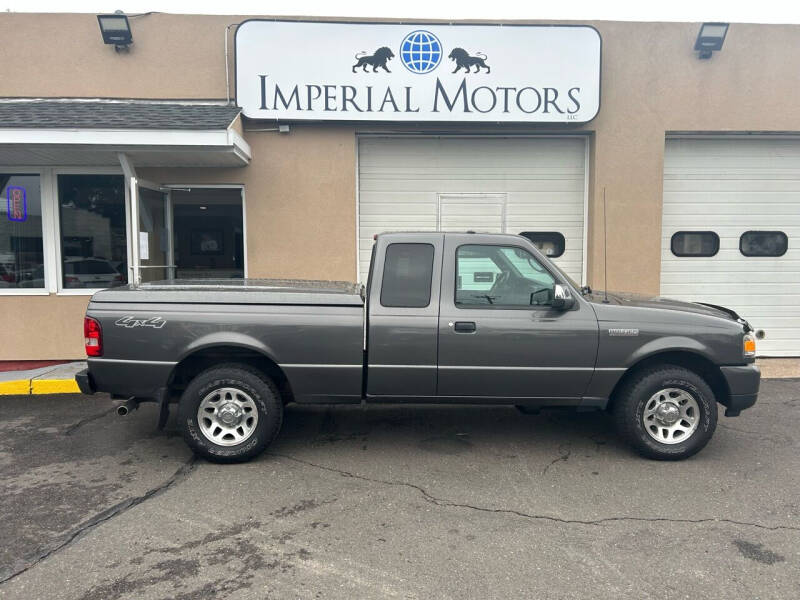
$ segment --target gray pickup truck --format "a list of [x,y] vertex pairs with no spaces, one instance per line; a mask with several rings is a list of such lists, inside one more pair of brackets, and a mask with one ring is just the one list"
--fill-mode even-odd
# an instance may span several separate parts
[[376,236],[367,288],[345,283],[236,280],[225,282],[183,282],[121,287],[98,292],[91,298],[84,324],[88,368],[76,377],[83,393],[108,392],[118,402],[121,415],[145,401],[159,402],[162,428],[171,404],[177,403],[178,423],[188,444],[197,454],[218,462],[239,462],[259,455],[279,432],[286,403],[471,403],[511,405],[526,413],[549,407],[610,411],[620,435],[645,457],[674,460],[689,457],[708,444],[717,424],[717,402],[725,406],[725,416],[735,416],[755,403],[760,381],[751,326],[731,310],[717,306],[614,294],[597,294],[574,283],[522,236],[466,233],[389,233]]

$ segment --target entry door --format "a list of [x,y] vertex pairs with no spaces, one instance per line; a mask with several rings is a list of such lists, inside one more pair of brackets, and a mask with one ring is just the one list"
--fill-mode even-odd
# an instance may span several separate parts
[[169,192],[156,185],[133,177],[131,181],[131,194],[132,220],[134,224],[132,274],[134,283],[170,280],[174,279],[172,217],[171,205]]
[[552,287],[559,280],[541,265],[532,252],[532,245],[520,245],[506,237],[481,236],[481,243],[475,243],[475,236],[450,234],[446,237],[440,303],[438,358],[438,397],[526,398],[551,400],[579,398],[585,393],[594,369],[597,347],[597,322],[591,307],[579,299],[575,310],[563,311],[551,309]]

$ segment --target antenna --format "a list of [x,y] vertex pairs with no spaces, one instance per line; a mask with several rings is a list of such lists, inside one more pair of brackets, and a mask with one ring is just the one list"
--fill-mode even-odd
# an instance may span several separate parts
[[607,269],[607,214],[606,193],[606,189],[604,185],[603,190],[603,214],[604,236],[604,296],[603,303],[609,303],[608,296]]

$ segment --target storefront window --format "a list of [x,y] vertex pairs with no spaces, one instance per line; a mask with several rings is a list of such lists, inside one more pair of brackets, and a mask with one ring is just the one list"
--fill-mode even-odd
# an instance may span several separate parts
[[0,173],[0,188],[2,195],[0,202],[0,290],[11,288],[45,288],[40,177],[36,174],[20,174]]
[[62,287],[67,288],[105,288],[127,283],[127,253],[124,178],[117,175],[58,175],[58,198],[60,210],[60,229],[62,272]]

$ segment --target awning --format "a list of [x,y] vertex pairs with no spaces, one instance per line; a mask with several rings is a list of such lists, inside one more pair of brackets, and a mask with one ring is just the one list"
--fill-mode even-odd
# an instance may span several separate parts
[[118,153],[124,153],[136,167],[245,167],[251,159],[250,147],[234,128],[240,109],[229,105],[164,102],[53,100],[2,100],[0,104],[0,166],[94,166],[119,165]]

